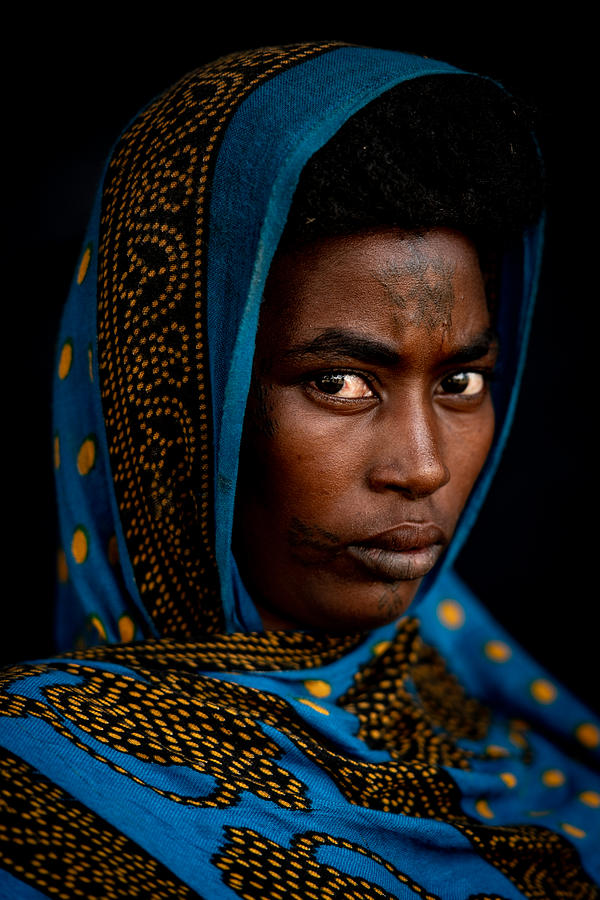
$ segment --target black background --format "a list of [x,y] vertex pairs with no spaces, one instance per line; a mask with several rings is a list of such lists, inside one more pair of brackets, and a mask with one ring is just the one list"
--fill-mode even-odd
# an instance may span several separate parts
[[600,652],[595,580],[597,451],[592,426],[596,418],[596,279],[598,252],[595,237],[595,89],[589,24],[559,17],[537,21],[512,20],[509,9],[486,5],[488,19],[439,13],[434,8],[369,18],[368,11],[326,17],[296,9],[293,22],[281,14],[239,17],[224,10],[210,26],[200,14],[176,8],[127,24],[105,9],[97,18],[79,13],[75,19],[14,20],[5,39],[3,86],[4,160],[2,167],[4,308],[6,312],[4,387],[4,576],[1,661],[6,662],[49,653],[56,535],[51,459],[50,392],[58,317],[80,249],[83,233],[104,160],[116,136],[139,107],[187,71],[226,52],[255,46],[318,39],[332,39],[417,52],[495,77],[536,108],[537,131],[548,169],[548,241],[530,357],[513,434],[494,487],[459,569],[497,616],[548,668],[590,702],[598,705],[596,653]]

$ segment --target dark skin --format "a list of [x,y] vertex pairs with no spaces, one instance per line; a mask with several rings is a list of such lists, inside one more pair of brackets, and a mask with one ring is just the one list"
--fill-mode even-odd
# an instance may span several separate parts
[[494,415],[488,382],[497,356],[478,257],[472,242],[459,232],[439,228],[420,234],[387,229],[322,240],[302,249],[279,254],[271,267],[262,310],[241,452],[233,548],[245,583],[256,603],[266,629],[316,629],[336,632],[373,629],[404,614],[424,577],[441,557],[488,453],[494,432]]

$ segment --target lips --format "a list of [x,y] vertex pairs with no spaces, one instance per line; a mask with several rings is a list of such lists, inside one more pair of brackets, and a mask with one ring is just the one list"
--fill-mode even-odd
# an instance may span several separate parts
[[439,558],[447,542],[444,532],[434,523],[404,523],[394,528],[347,546],[347,551],[351,558],[371,575],[387,581],[410,580],[421,578],[431,570]]

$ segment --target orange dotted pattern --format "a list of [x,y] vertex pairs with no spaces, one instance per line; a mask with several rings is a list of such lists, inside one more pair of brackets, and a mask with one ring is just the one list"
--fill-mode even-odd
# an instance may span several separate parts
[[223,871],[225,883],[241,897],[250,900],[282,900],[286,897],[332,900],[393,900],[397,895],[388,892],[361,877],[353,877],[330,865],[319,863],[315,858],[320,847],[333,846],[368,858],[394,876],[403,885],[423,900],[440,900],[439,896],[428,891],[411,878],[374,852],[347,840],[313,832],[297,835],[289,849],[267,839],[253,829],[226,827],[227,841],[215,859],[216,866]]
[[429,763],[468,768],[470,754],[457,744],[457,738],[484,739],[491,715],[478,701],[467,696],[455,677],[447,669],[443,658],[420,639],[417,619],[406,618],[402,622],[394,641],[386,651],[357,673],[354,685],[338,702],[341,706],[358,717],[361,724],[359,735],[373,749],[386,749],[395,759],[412,758],[426,759]]
[[[195,657],[180,644],[166,641],[98,648],[85,654],[95,665],[66,660],[6,671],[2,677],[8,690],[0,693],[0,716],[41,718],[67,741],[121,775],[175,803],[196,807],[235,808],[244,792],[298,816],[312,808],[309,787],[284,767],[282,750],[270,729],[275,729],[330,778],[348,804],[400,815],[444,821],[465,836],[479,855],[505,875],[527,897],[597,897],[571,842],[574,834],[560,834],[536,825],[495,825],[493,806],[478,806],[478,818],[465,814],[460,790],[441,759],[435,735],[451,735],[457,728],[455,701],[451,701],[444,714],[441,705],[431,705],[430,739],[409,745],[409,735],[419,717],[410,714],[396,718],[397,749],[382,763],[365,762],[345,753],[312,728],[293,705],[277,695],[197,674],[197,661],[214,656],[213,668],[223,666],[219,641],[198,646]],[[359,718],[378,704],[377,689],[395,676],[400,646],[409,649],[409,666],[402,684],[406,690],[419,683],[419,658],[428,659],[426,644],[420,650],[414,620],[406,620],[389,650],[375,661],[382,667],[373,674],[373,660],[356,676],[365,700]],[[205,796],[188,796],[142,780],[127,767],[131,756],[161,766],[191,768],[214,778],[214,788]],[[44,702],[18,693],[18,681],[25,675],[44,674]],[[120,662],[129,660],[129,675],[100,668],[98,661]],[[242,897],[265,899],[260,882],[254,893],[241,884]],[[107,748],[106,753],[87,744],[88,735]],[[419,690],[410,689],[414,705],[420,705]],[[77,682],[64,683],[64,672],[77,677]],[[53,670],[58,674],[55,682],[47,677]],[[398,688],[389,685],[389,696]],[[463,706],[470,700],[462,693]]]
[[240,103],[253,89],[282,70],[332,48],[335,44],[316,43],[260,50],[227,57],[190,74],[145,109],[120,140],[107,172],[103,197],[99,258],[98,355],[102,398],[115,490],[125,537],[140,594],[161,635],[182,637],[218,631],[222,623],[213,546],[210,405],[206,351],[204,288],[207,229],[206,191],[224,128]]
[[257,634],[248,634],[239,632],[228,635],[215,635],[203,642],[189,642],[166,638],[155,641],[145,641],[132,647],[117,645],[93,648],[64,655],[65,659],[75,655],[78,660],[105,660],[138,670],[152,669],[156,671],[166,671],[171,667],[190,672],[201,670],[208,672],[301,670],[322,667],[332,663],[359,645],[363,639],[361,635],[315,635],[299,632],[268,632]]
[[124,897],[142,900],[151,897],[157,900],[186,900],[199,896],[157,860],[95,813],[54,784],[48,781],[21,759],[5,752],[0,757],[0,858],[2,867],[16,877],[57,900],[71,900],[95,897],[116,900]]

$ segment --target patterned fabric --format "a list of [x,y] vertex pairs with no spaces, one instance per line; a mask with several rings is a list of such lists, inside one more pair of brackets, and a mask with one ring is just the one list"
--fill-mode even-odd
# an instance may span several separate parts
[[539,262],[541,229],[532,229],[505,259],[499,322],[505,365],[494,395],[498,426],[494,446],[441,566],[425,580],[408,616],[365,637],[260,631],[260,620],[238,576],[230,545],[239,446],[262,290],[301,168],[353,112],[393,85],[425,74],[460,75],[448,65],[407,55],[334,44],[309,44],[236,54],[190,74],[143,110],[117,143],[107,166],[61,327],[56,381],[54,446],[63,548],[59,554],[58,657],[4,671],[0,695],[0,896],[10,898],[282,898],[498,900],[600,897],[600,723],[511,640],[452,572],[451,566],[479,510],[506,440],[522,370]]

